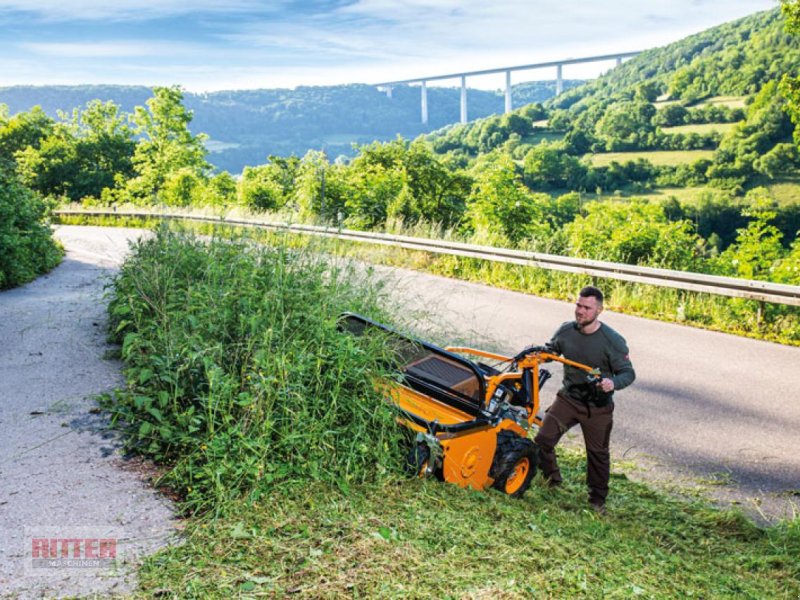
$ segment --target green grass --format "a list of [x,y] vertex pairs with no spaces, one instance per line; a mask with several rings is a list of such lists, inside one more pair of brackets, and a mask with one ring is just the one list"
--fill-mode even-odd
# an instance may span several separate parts
[[710,97],[691,106],[694,107],[700,107],[710,105],[726,106],[730,108],[744,108],[746,104],[746,96],[717,96],[715,97]]
[[109,309],[112,339],[120,345],[128,385],[104,401],[115,423],[124,431],[127,448],[170,466],[163,480],[185,499],[191,510],[216,510],[229,498],[244,495],[255,498],[293,479],[331,481],[343,488],[399,467],[402,458],[392,452],[401,433],[394,423],[395,416],[374,386],[375,377],[391,360],[383,346],[367,341],[358,344],[337,330],[338,315],[347,310],[379,316],[380,285],[347,261],[322,258],[324,254],[292,245],[284,235],[273,236],[271,245],[253,244],[250,238],[200,240],[190,233],[177,233],[160,226],[154,238],[138,242],[114,281]]
[[522,137],[522,143],[533,145],[537,145],[542,141],[555,142],[562,141],[565,133],[548,131],[541,131]]
[[730,131],[736,127],[737,123],[705,123],[701,124],[692,124],[661,128],[665,134],[685,134],[694,133],[702,135],[714,132],[718,132],[724,134]]
[[606,153],[585,155],[584,158],[588,158],[593,166],[598,167],[610,165],[614,161],[621,163],[643,159],[647,160],[656,166],[675,166],[683,164],[689,164],[701,159],[711,159],[713,152],[712,150],[684,150],[682,151],[647,151],[625,152],[612,152]]
[[676,500],[630,480],[618,472],[612,474],[609,516],[599,517],[586,508],[583,455],[564,451],[565,485],[555,491],[545,488],[538,478],[522,500],[511,499],[495,491],[477,492],[430,480],[406,480],[352,488],[347,495],[334,487],[311,483],[278,489],[258,502],[234,502],[226,518],[193,520],[186,529],[186,542],[149,558],[140,573],[141,596],[196,597],[264,596],[268,597],[367,598],[796,598],[800,592],[800,520],[761,530],[735,512],[720,512],[699,501]]
[[[690,106],[689,108],[701,107],[708,105],[720,105],[727,106],[731,108],[745,108],[746,96],[717,96],[715,97],[708,98]],[[672,100],[660,99],[653,103],[654,107],[661,108],[674,104],[680,103],[682,100]]]
[[791,176],[785,176],[763,184],[767,187],[771,196],[781,205],[794,204],[800,203],[800,175],[795,175]]

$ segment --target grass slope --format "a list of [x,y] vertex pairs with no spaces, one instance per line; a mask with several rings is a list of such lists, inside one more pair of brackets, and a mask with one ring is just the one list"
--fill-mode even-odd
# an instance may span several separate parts
[[110,310],[114,336],[121,342],[127,386],[105,402],[126,436],[129,448],[159,461],[167,473],[162,478],[181,499],[189,515],[184,542],[149,558],[140,573],[141,597],[299,597],[454,598],[677,597],[797,598],[800,593],[800,519],[761,531],[737,512],[720,512],[699,501],[673,499],[627,479],[615,464],[608,516],[602,518],[588,509],[584,484],[585,456],[575,451],[561,452],[566,484],[554,491],[537,482],[521,501],[493,492],[477,492],[434,481],[402,478],[399,460],[411,442],[395,432],[395,420],[375,385],[389,360],[379,339],[356,340],[336,330],[336,316],[347,307],[383,314],[388,302],[368,273],[344,268],[332,257],[316,259],[312,248],[298,248],[289,236],[270,236],[274,245],[263,247],[246,239],[202,241],[191,235],[168,233],[162,226],[153,240],[138,243],[115,280]]

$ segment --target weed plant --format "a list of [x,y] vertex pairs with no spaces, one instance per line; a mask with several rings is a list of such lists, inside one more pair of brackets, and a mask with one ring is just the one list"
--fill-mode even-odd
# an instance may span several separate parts
[[374,386],[389,361],[377,340],[357,340],[336,330],[338,314],[349,309],[384,319],[378,307],[382,285],[344,260],[323,259],[316,251],[291,248],[284,238],[268,248],[244,238],[224,239],[215,235],[208,240],[161,226],[153,238],[138,242],[113,282],[109,307],[113,339],[120,344],[128,386],[106,401],[116,423],[126,431],[128,447],[169,466],[163,481],[185,498],[187,510],[224,509],[226,501],[244,495],[254,501],[274,487],[302,479],[330,482],[345,490],[353,483],[379,479],[396,471],[403,446],[393,413]]

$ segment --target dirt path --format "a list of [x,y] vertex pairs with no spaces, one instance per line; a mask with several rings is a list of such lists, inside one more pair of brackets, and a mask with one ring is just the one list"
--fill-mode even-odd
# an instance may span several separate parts
[[[170,504],[145,484],[140,476],[120,458],[116,441],[105,430],[103,417],[96,414],[93,396],[122,384],[120,362],[103,358],[110,348],[105,341],[105,303],[102,298],[104,282],[123,256],[131,233],[121,230],[102,230],[90,244],[81,244],[81,251],[69,251],[63,263],[49,274],[23,287],[0,293],[0,527],[0,595],[20,598],[124,593],[134,586],[136,557],[150,553],[166,543],[176,528]],[[115,539],[117,557],[126,563],[121,570],[66,567],[55,569],[35,567],[25,556],[32,546],[32,538]],[[72,247],[69,229],[59,235]],[[79,551],[84,559],[87,555],[84,547]],[[74,544],[68,557],[74,558]]]

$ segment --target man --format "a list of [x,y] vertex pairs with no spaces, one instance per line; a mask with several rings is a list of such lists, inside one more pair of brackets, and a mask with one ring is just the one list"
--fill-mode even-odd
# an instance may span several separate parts
[[610,472],[609,440],[613,422],[613,393],[631,384],[636,379],[626,342],[615,330],[597,319],[603,309],[603,293],[597,288],[589,285],[579,292],[575,310],[575,320],[561,325],[547,345],[547,349],[568,359],[600,370],[600,383],[589,383],[586,372],[568,365],[564,366],[563,384],[554,401],[547,411],[535,441],[539,448],[540,468],[549,485],[558,486],[562,480],[556,459],[555,447],[564,433],[577,424],[581,425],[587,454],[587,480],[590,504],[598,512],[604,515]]

